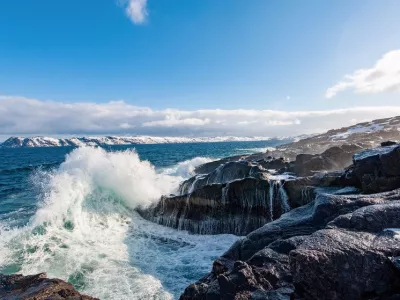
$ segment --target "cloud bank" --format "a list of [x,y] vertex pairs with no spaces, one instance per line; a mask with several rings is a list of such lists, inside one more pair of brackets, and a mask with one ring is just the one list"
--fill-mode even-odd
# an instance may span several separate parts
[[291,136],[295,135],[322,132],[328,129],[337,128],[373,119],[400,115],[400,106],[360,107],[322,111],[288,111],[266,110],[222,110],[218,109],[210,110],[182,110],[174,109],[154,110],[150,108],[133,106],[122,101],[116,101],[105,103],[63,103],[51,101],[43,101],[21,97],[5,96],[0,96],[0,135],[62,135],[66,134],[77,135],[102,135],[106,134],[125,135],[191,136],[203,137],[212,136]]
[[335,96],[339,93],[349,89],[353,90],[357,93],[366,93],[371,94],[383,92],[400,91],[400,50],[395,50],[387,53],[377,61],[373,68],[356,70],[353,74],[345,75],[344,79],[328,89],[325,94],[325,98],[331,98]]
[[145,22],[148,14],[147,9],[147,0],[127,0],[122,3],[125,8],[126,13],[133,23],[137,24],[141,24]]

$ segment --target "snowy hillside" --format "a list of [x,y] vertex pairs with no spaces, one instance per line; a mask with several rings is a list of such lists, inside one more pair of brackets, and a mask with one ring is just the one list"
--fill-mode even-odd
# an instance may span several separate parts
[[152,144],[184,143],[222,142],[245,141],[260,141],[271,140],[267,137],[235,137],[231,136],[221,137],[202,137],[198,138],[176,137],[163,137],[141,136],[136,136],[132,137],[126,136],[118,137],[120,136],[107,136],[105,137],[82,137],[64,138],[42,137],[31,137],[27,138],[19,137],[12,137],[0,144],[1,147],[11,148],[28,147],[43,147],[82,146],[93,146],[116,145]]

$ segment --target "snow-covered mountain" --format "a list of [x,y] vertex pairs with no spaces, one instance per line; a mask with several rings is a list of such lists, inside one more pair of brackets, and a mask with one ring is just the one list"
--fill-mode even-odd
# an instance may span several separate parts
[[165,137],[143,136],[116,136],[94,137],[82,137],[62,138],[44,137],[38,136],[36,137],[30,137],[26,138],[20,137],[11,137],[2,143],[0,147],[10,148],[31,147],[42,147],[85,146],[125,145],[144,144],[157,144],[180,143],[192,143],[215,142],[251,141],[264,141],[272,139],[268,137],[236,137],[232,136],[220,137],[201,137],[197,138],[179,137]]

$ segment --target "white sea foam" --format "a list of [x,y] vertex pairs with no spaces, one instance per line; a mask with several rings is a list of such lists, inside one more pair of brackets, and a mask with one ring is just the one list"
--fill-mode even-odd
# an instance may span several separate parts
[[186,179],[194,175],[195,175],[194,171],[197,166],[216,160],[211,158],[205,157],[194,157],[196,158],[191,159],[181,162],[175,165],[161,170],[161,173],[167,175],[176,176],[182,179]]
[[[161,195],[171,192],[177,187],[179,178],[157,172],[150,163],[141,161],[134,151],[116,152],[107,152],[98,148],[79,148],[70,153],[63,164],[55,171],[38,174],[36,180],[42,189],[40,206],[28,225],[22,228],[8,229],[3,224],[0,228],[0,267],[3,272],[20,272],[24,274],[47,272],[49,277],[57,277],[71,282],[82,292],[105,299],[173,299],[191,282],[199,278],[207,271],[211,261],[227,249],[236,238],[232,236],[195,236],[159,226],[142,219],[131,210],[139,205],[147,205],[158,200]],[[195,164],[185,163],[191,166]]]
[[236,149],[236,151],[247,154],[258,153],[264,153],[268,151],[274,151],[277,149],[274,147],[262,147],[260,148],[244,148]]

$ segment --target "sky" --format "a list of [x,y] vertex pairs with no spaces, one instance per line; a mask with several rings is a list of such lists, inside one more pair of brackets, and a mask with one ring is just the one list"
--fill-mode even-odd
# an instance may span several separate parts
[[59,134],[96,135],[108,134],[123,135],[213,136],[220,135],[253,136],[284,136],[322,132],[328,129],[347,126],[371,119],[400,115],[400,17],[400,1],[396,0],[217,0],[73,0],[65,1],[43,0],[0,1],[0,135],[55,135]]

